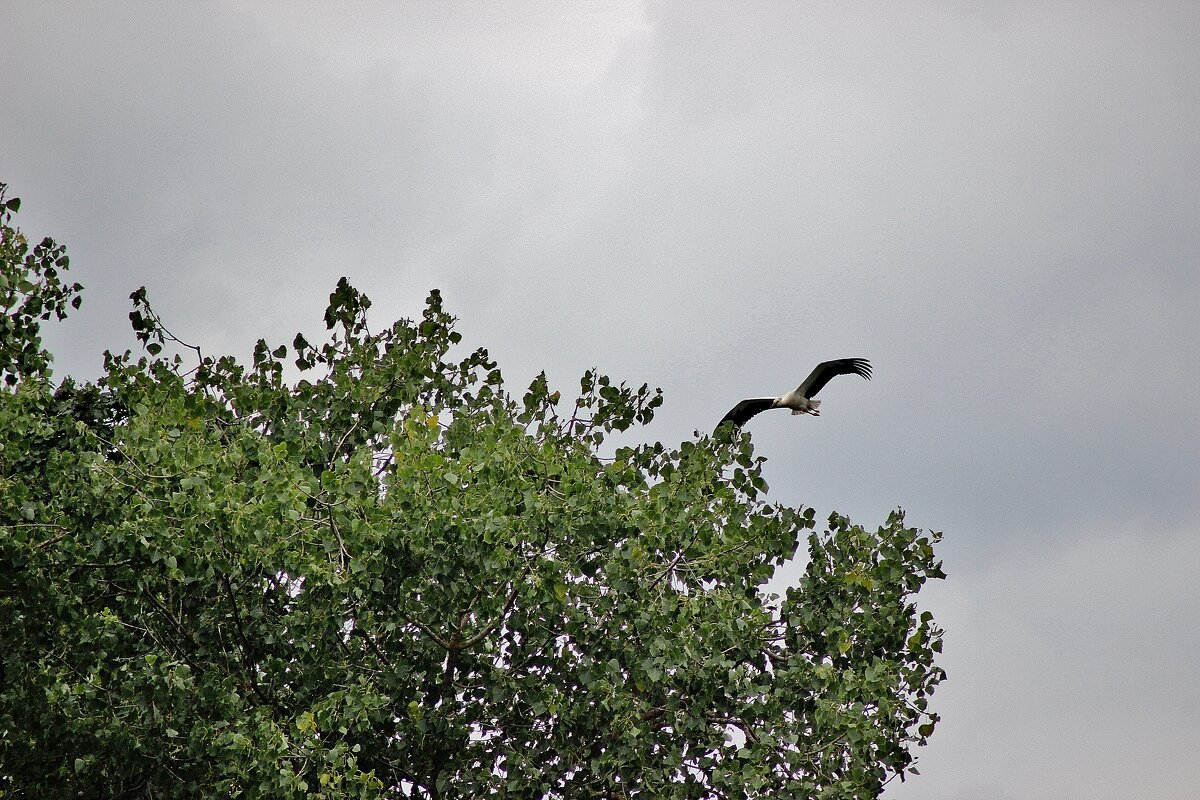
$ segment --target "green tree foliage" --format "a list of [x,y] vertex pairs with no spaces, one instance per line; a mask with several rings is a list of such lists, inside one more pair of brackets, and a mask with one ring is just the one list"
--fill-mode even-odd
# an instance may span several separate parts
[[[944,673],[933,663],[942,633],[913,600],[925,580],[943,577],[930,534],[906,527],[899,512],[873,532],[837,515],[818,533],[812,511],[765,503],[762,467],[746,435],[699,436],[672,449],[657,443],[600,451],[608,435],[649,421],[662,396],[588,371],[575,401],[564,401],[540,375],[520,397],[509,394],[486,350],[451,356],[461,338],[434,290],[421,318],[371,333],[365,320],[369,301],[343,279],[330,297],[325,344],[258,345],[249,365],[186,350],[137,291],[131,320],[148,354],[106,355],[106,376],[94,385],[50,384],[36,324],[77,301],[54,272],[68,265],[53,242],[30,254],[7,218],[16,201],[5,204],[3,370],[11,379],[0,398],[0,794],[12,797],[133,797],[858,798],[878,795],[885,780],[912,771],[911,748],[931,735],[936,718],[926,702]],[[810,556],[802,577],[781,599],[765,596],[762,586],[805,538]]]
[[10,224],[20,205],[20,198],[6,198],[7,184],[0,183],[0,282],[0,373],[5,385],[14,387],[23,377],[48,376],[50,356],[41,346],[40,323],[53,317],[62,320],[67,314],[67,307],[79,308],[82,288],[81,284],[65,285],[59,274],[68,270],[69,262],[64,247],[47,237],[31,249],[24,235]]

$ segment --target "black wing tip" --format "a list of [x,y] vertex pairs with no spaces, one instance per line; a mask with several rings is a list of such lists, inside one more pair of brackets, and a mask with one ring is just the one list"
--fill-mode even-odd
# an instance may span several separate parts
[[865,379],[870,380],[872,376],[872,371],[873,367],[868,359],[859,357],[845,358],[824,363],[835,368],[836,368],[840,374],[856,374]]

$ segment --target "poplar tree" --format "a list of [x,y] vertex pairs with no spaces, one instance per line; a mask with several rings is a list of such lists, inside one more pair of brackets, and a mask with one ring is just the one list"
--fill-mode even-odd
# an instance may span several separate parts
[[[332,293],[318,344],[299,334],[289,345],[259,342],[249,363],[203,353],[176,338],[138,289],[130,318],[143,351],[105,355],[105,375],[91,384],[52,380],[39,326],[79,305],[81,285],[66,283],[67,255],[49,238],[33,248],[11,223],[20,203],[0,191],[0,308],[0,795],[9,797],[498,798],[855,798],[878,796],[887,780],[914,772],[912,751],[930,736],[937,718],[927,701],[944,674],[934,661],[943,633],[914,600],[925,580],[945,577],[932,549],[940,535],[907,527],[899,511],[873,531],[835,514],[818,527],[813,510],[772,503],[749,435],[728,430],[680,443],[605,447],[609,435],[649,423],[663,395],[588,371],[570,399],[540,377],[512,394],[486,350],[466,351],[436,289],[420,315],[373,333],[366,322],[370,300],[342,279]],[[804,574],[779,598],[763,586],[804,544]]]

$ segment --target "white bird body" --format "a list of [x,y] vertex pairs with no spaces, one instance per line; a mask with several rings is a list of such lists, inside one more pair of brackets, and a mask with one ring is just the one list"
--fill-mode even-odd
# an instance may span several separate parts
[[819,408],[821,401],[805,397],[798,389],[790,392],[776,399],[777,407],[791,409],[792,415],[810,414],[819,417]]
[[872,368],[868,360],[860,358],[848,358],[819,363],[805,380],[793,390],[777,397],[760,397],[743,400],[728,412],[718,425],[728,422],[739,428],[752,417],[766,410],[778,408],[786,408],[791,410],[792,415],[808,414],[819,417],[821,401],[813,398],[833,376],[845,374],[855,374],[870,381]]

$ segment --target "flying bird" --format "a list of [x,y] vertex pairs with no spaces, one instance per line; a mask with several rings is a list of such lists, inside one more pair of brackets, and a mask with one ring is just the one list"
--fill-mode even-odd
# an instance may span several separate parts
[[761,397],[742,400],[727,413],[717,427],[729,422],[739,428],[757,414],[769,409],[786,408],[791,409],[793,415],[806,414],[819,415],[819,406],[821,401],[812,399],[834,376],[854,373],[870,381],[872,368],[868,360],[861,358],[846,358],[823,362],[817,365],[805,380],[794,390],[777,397]]

